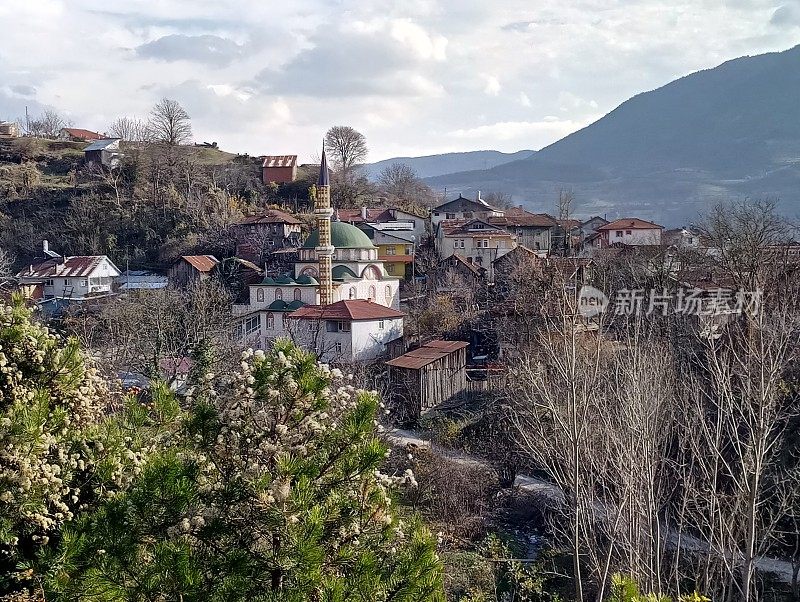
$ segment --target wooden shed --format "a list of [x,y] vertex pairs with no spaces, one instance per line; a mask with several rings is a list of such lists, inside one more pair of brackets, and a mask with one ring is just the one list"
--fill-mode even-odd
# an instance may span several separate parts
[[417,418],[426,411],[461,394],[467,387],[466,367],[468,342],[435,340],[386,362],[390,370],[390,382],[394,401],[406,409],[409,418]]

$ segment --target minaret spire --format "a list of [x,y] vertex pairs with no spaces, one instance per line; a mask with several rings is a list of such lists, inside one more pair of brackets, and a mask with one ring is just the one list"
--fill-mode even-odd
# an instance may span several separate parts
[[327,305],[333,302],[332,277],[332,257],[335,250],[331,242],[331,217],[333,213],[330,202],[330,186],[327,162],[323,139],[323,146],[316,195],[314,212],[316,217],[319,236],[318,241],[319,246],[315,248],[319,265],[319,287],[320,305]]

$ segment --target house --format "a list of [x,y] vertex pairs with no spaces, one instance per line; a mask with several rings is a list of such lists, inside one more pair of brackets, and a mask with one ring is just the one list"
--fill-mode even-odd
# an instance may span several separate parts
[[220,262],[212,255],[198,255],[196,256],[182,256],[169,268],[168,275],[168,281],[174,286],[185,287],[207,279],[211,276],[212,269]]
[[296,342],[305,348],[315,352],[321,361],[330,363],[371,361],[385,353],[387,345],[403,335],[403,319],[405,314],[399,311],[374,302],[361,299],[339,301],[326,306],[310,305],[299,308],[288,316],[288,330]]
[[413,267],[417,241],[413,235],[403,234],[393,234],[380,230],[371,229],[373,243],[378,247],[378,259],[383,262],[387,274],[408,280],[413,277]]
[[280,249],[299,247],[301,242],[302,222],[288,213],[275,209],[271,209],[261,214],[246,217],[233,226],[232,232],[236,242],[236,255],[260,264],[264,262],[267,255]]
[[264,271],[258,265],[238,257],[230,257],[220,261],[211,270],[211,275],[226,288],[234,303],[246,302],[250,295],[250,286],[262,282],[264,275]]
[[100,140],[96,140],[88,145],[84,150],[85,160],[88,165],[101,165],[110,169],[116,168],[119,164],[119,162],[123,155],[120,151],[120,138],[105,138]]
[[481,198],[479,191],[475,200],[467,199],[460,194],[457,198],[446,202],[434,208],[431,214],[431,221],[434,231],[436,231],[440,223],[445,221],[464,220],[469,220],[476,218],[483,220],[487,220],[492,217],[504,217],[504,211],[491,206]]
[[691,226],[687,227],[665,230],[662,236],[662,243],[666,245],[673,246],[680,249],[700,249],[702,242],[702,233],[698,228]]
[[44,240],[43,249],[46,259],[35,264],[30,265],[16,274],[20,289],[26,297],[43,300],[48,299],[65,298],[78,301],[94,296],[112,293],[114,279],[120,276],[120,272],[107,256],[59,256],[49,250],[48,243]]
[[15,138],[19,136],[18,128],[16,123],[8,122],[4,121],[0,121],[0,139],[4,139]]
[[59,139],[77,142],[87,142],[104,139],[106,137],[101,134],[89,130],[78,128],[62,128],[59,133]]
[[426,235],[426,215],[420,215],[393,207],[381,208],[374,208],[363,206],[359,209],[353,210],[339,209],[336,213],[339,221],[355,225],[366,232],[373,239],[371,231],[378,230],[390,234],[394,234],[412,240],[412,236],[418,243]]
[[487,270],[489,279],[493,278],[491,265],[495,260],[511,250],[516,246],[516,235],[509,233],[506,229],[479,219],[473,219],[461,224],[451,225],[446,222],[442,222],[437,231],[436,243],[440,256],[449,257],[454,254],[464,257],[467,261]]
[[581,223],[580,228],[582,237],[584,240],[594,235],[600,227],[607,225],[609,221],[602,217],[598,216],[594,216]]
[[455,288],[461,286],[466,286],[474,289],[485,277],[487,269],[469,261],[461,255],[455,253],[440,262],[437,271],[437,290],[441,292],[457,292]]
[[619,243],[632,246],[647,245],[660,245],[664,227],[638,218],[625,218],[616,220],[599,227],[597,231],[598,237],[593,240],[592,245],[597,248],[602,248]]
[[265,185],[272,183],[279,184],[283,184],[293,182],[297,177],[297,155],[280,155],[278,156],[265,156],[262,163],[262,180]]
[[414,419],[429,410],[462,394],[467,387],[466,365],[468,342],[435,340],[386,362],[389,367],[389,378],[393,404],[405,410],[404,417]]
[[520,207],[505,209],[503,217],[489,217],[486,221],[492,225],[504,227],[510,233],[515,235],[517,244],[539,252],[543,255],[547,254],[551,248],[553,231],[558,225],[556,220],[547,214],[536,214],[526,211]]

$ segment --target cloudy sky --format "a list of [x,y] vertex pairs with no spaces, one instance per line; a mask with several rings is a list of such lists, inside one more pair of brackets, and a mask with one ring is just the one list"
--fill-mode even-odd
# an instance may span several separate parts
[[52,107],[67,115],[75,126],[103,131],[118,115],[145,117],[152,103],[165,96],[179,100],[191,114],[197,141],[217,141],[222,149],[253,154],[300,154],[303,160],[312,159],[328,126],[339,124],[353,125],[367,136],[372,161],[394,156],[492,148],[507,151],[542,147],[595,120],[631,96],[738,56],[788,49],[800,42],[800,0],[289,0],[194,0],[183,2],[161,0],[0,0],[0,120]]

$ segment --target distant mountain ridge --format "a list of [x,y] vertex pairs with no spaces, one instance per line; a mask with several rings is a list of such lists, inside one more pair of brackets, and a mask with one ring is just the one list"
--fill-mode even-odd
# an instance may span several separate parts
[[375,180],[384,168],[395,163],[401,163],[410,166],[422,178],[433,177],[458,172],[489,169],[507,163],[528,158],[536,152],[528,149],[511,153],[504,153],[492,150],[481,150],[468,152],[448,153],[418,157],[396,157],[365,165],[364,168],[369,179]]
[[714,68],[687,75],[660,88],[633,97],[596,122],[543,149],[529,157],[490,168],[436,176],[426,179],[431,186],[469,194],[477,190],[503,192],[535,209],[552,209],[560,188],[573,189],[577,215],[604,214],[614,218],[633,214],[670,225],[694,219],[715,202],[746,197],[779,199],[782,210],[790,216],[800,211],[800,45],[787,51],[734,59]]

